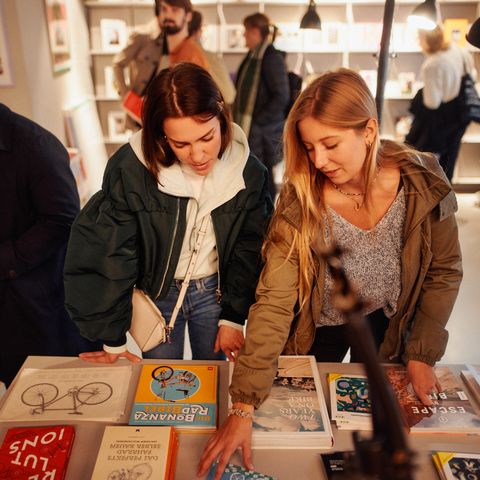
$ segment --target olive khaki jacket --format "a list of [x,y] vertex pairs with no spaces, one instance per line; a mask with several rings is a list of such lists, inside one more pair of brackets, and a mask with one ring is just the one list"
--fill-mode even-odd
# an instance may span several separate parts
[[[443,356],[448,338],[448,333],[445,328],[457,295],[462,276],[461,257],[455,213],[457,206],[454,194],[436,160],[426,155],[418,159],[405,160],[401,170],[406,202],[406,214],[401,262],[401,291],[398,301],[398,310],[390,320],[380,352],[381,360],[387,362],[417,360],[433,365]],[[300,206],[293,189],[287,185],[282,193],[279,205],[281,220],[279,241],[270,248],[256,291],[256,303],[251,307],[248,319],[246,340],[236,363],[230,391],[233,400],[259,406],[269,393],[277,368],[277,359],[280,354],[303,355],[309,352],[315,336],[315,319],[319,317],[322,308],[325,264],[317,252],[323,242],[315,249],[315,279],[311,279],[314,287],[303,309],[297,314],[299,266],[295,252],[288,258],[294,231],[300,229]]]

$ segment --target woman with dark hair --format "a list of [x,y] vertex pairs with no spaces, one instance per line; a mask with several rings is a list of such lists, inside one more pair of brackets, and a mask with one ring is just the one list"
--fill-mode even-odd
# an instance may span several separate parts
[[183,358],[185,325],[188,324],[193,359],[234,359],[243,342],[243,325],[254,296],[260,265],[260,250],[273,205],[267,190],[267,171],[250,153],[245,135],[231,120],[221,93],[208,72],[194,64],[182,63],[160,72],[148,89],[142,117],[144,127],[113,155],[107,164],[102,190],[93,196],[74,223],[68,249],[65,271],[66,307],[85,338],[103,340],[104,351],[81,354],[82,359],[94,362],[114,362],[119,357],[138,360],[126,347],[126,333],[130,328],[133,286],[144,291],[157,305],[168,323],[190,260],[200,224],[207,217],[207,231],[197,257],[191,281],[171,335],[172,342],[162,344],[144,354],[146,358]]
[[236,97],[232,108],[234,120],[243,130],[246,134],[252,151],[262,162],[267,167],[269,174],[269,188],[273,199],[276,193],[276,189],[272,171],[272,167],[282,160],[282,134],[286,111],[290,100],[290,90],[284,58],[281,54],[273,45],[275,27],[270,22],[269,18],[260,12],[245,17],[244,22],[246,46],[250,50],[238,69],[236,81]]

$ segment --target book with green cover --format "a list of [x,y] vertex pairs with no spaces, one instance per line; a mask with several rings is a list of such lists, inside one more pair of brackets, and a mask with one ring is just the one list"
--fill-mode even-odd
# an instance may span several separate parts
[[163,365],[144,364],[142,368],[136,391],[129,421],[129,425],[170,425],[180,429],[195,431],[207,432],[216,430],[218,409],[217,398],[217,381],[218,371],[216,365],[162,364]]
[[[248,470],[241,466],[232,464],[227,464],[224,471],[221,476],[219,480],[275,480],[275,478],[256,471]],[[217,470],[218,464],[216,463],[212,465],[207,477],[207,480],[213,480],[214,477]]]

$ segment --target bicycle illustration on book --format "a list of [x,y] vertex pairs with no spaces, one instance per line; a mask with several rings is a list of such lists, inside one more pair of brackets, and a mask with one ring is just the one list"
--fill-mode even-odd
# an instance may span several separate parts
[[147,463],[142,463],[127,469],[123,468],[114,471],[109,474],[106,480],[147,480],[151,478],[152,472],[152,467]]
[[[113,392],[112,387],[108,384],[104,382],[93,382],[80,386],[74,386],[68,389],[66,393],[60,396],[58,387],[50,383],[40,383],[31,386],[24,391],[21,396],[21,401],[28,406],[34,407],[31,411],[31,415],[42,414],[46,411],[51,411],[70,410],[69,414],[76,415],[83,415],[83,412],[78,410],[82,407],[101,404],[106,402],[112,396]],[[63,399],[71,399],[71,406],[51,408]]]
[[170,401],[174,402],[180,400],[184,400],[194,395],[200,389],[200,380],[193,372],[182,369],[174,369],[169,366],[161,365],[152,371],[152,376],[151,389],[154,394],[166,401]]

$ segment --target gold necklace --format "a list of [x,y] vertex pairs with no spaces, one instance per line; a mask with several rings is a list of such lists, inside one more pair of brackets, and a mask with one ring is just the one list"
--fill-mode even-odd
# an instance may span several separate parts
[[[365,196],[366,192],[352,193],[354,192],[346,192],[344,191],[338,186],[334,183],[330,181],[334,188],[340,193],[349,198],[354,202],[354,209],[355,211],[359,211],[363,206],[365,201],[364,197],[360,202],[353,198],[351,197],[360,196]],[[381,167],[379,167],[376,173],[374,178],[372,180],[369,185],[370,186],[375,182],[379,174]]]

